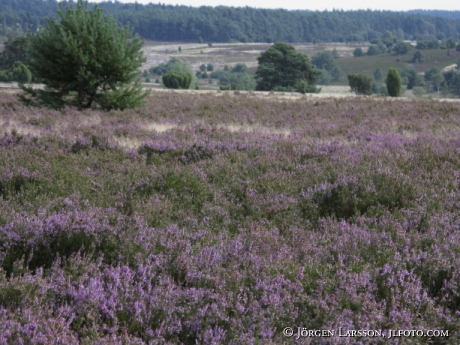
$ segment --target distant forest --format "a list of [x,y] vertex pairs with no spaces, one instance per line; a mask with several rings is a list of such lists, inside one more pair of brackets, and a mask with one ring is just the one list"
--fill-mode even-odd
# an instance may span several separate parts
[[[145,39],[159,41],[218,42],[264,42],[285,41],[293,43],[306,42],[362,42],[381,37],[386,30],[390,31],[396,39],[424,40],[433,38],[442,39],[452,38],[456,40],[460,39],[460,11],[430,11],[416,10],[408,12],[374,11],[369,10],[351,11],[336,10],[332,11],[291,11],[279,9],[275,10],[266,9],[223,7],[195,7],[154,4],[143,5],[136,3],[126,4],[118,2],[103,2],[99,4],[106,15],[112,15],[122,26],[129,22],[135,32]],[[1,0],[0,5],[0,35],[4,35],[12,29],[35,32],[38,27],[45,24],[45,18],[57,18],[58,1],[54,0]],[[64,7],[73,2],[63,1]]]

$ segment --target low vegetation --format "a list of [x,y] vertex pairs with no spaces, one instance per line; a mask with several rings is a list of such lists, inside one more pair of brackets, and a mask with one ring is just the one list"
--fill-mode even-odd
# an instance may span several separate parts
[[[421,100],[416,102],[391,99],[321,99],[306,97],[295,102],[234,92],[217,95],[161,92],[150,95],[143,107],[126,111],[65,108],[61,111],[24,107],[14,95],[1,94],[0,188],[0,343],[117,344],[295,344],[297,339],[283,336],[284,327],[305,327],[312,329],[370,329],[444,330],[450,337],[414,337],[418,344],[457,344],[459,340],[460,276],[459,200],[458,195],[460,103]],[[362,344],[388,344],[389,338],[357,337]]]

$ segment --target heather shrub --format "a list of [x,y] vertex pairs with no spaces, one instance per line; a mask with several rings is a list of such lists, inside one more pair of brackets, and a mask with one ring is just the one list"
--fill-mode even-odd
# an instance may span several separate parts
[[41,268],[49,269],[58,257],[64,261],[75,253],[98,257],[103,255],[107,263],[116,263],[122,253],[119,235],[120,230],[112,226],[97,213],[89,212],[70,212],[55,215],[42,219],[35,217],[14,222],[2,226],[1,231],[0,243],[2,243],[2,267],[8,274],[12,273],[15,263],[22,258],[30,270]]
[[[60,112],[19,106],[14,95],[3,94],[0,101],[5,136],[0,138],[0,179],[5,196],[0,197],[0,343],[121,344],[261,344],[306,343],[320,340],[287,338],[282,334],[284,327],[301,325],[313,329],[449,329],[449,337],[394,338],[394,343],[458,343],[459,273],[459,176],[458,103],[357,98],[327,99],[300,97],[296,100],[231,93],[223,98],[208,94],[155,93],[154,92],[143,109],[107,112],[66,108]],[[363,344],[376,344],[376,337],[352,338]],[[324,340],[339,344],[345,337]]]
[[30,193],[30,191],[37,192],[37,187],[40,183],[40,180],[38,178],[37,173],[31,173],[26,169],[24,169],[15,174],[10,173],[0,179],[0,196],[5,199],[10,198],[16,195],[20,195],[25,193],[26,191]]
[[403,208],[408,207],[412,201],[416,197],[412,185],[402,179],[395,179],[395,176],[390,176],[383,174],[376,174],[367,179],[363,180],[347,179],[339,180],[331,184],[327,184],[320,186],[313,196],[313,200],[318,206],[319,215],[324,218],[329,216],[347,220],[353,217],[366,214],[370,216],[379,213],[378,208],[383,207],[391,211]]

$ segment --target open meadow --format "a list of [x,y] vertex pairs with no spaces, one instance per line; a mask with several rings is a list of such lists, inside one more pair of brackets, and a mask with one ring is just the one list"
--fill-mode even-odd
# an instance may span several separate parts
[[[264,96],[240,92],[198,93],[153,91],[142,108],[122,111],[79,110],[67,107],[61,111],[23,107],[14,93],[0,93],[0,344],[272,344],[458,344],[460,340],[460,102],[359,97],[333,97],[300,96],[290,100],[268,93]],[[398,336],[398,330],[418,330],[415,336]],[[327,333],[300,333],[298,327]]]
[[[406,67],[411,67],[421,74],[433,67],[443,69],[455,66],[455,62],[460,59],[460,52],[453,49],[449,51],[445,49],[423,50],[425,61],[420,63],[413,63],[412,59],[416,48],[411,49],[408,53],[402,55],[382,54],[371,56],[353,57],[353,51],[357,48],[361,48],[365,53],[371,44],[345,43],[304,43],[300,44],[293,44],[296,50],[305,54],[311,59],[316,53],[327,50],[331,51],[335,49],[339,57],[334,61],[344,73],[339,80],[330,84],[336,86],[348,86],[347,74],[362,74],[372,78],[374,72],[378,67],[386,75],[389,68],[402,69]],[[173,43],[146,41],[143,49],[146,60],[141,69],[145,70],[163,63],[167,63],[170,59],[175,58],[189,62],[194,71],[198,71],[201,64],[213,64],[215,70],[222,70],[225,65],[233,66],[239,63],[248,65],[248,73],[255,74],[258,65],[257,57],[270,47],[270,43],[216,43],[211,46],[207,44]],[[200,89],[218,90],[218,84],[211,85],[205,80],[198,80]],[[152,88],[161,86],[152,83]],[[181,47],[181,52],[177,51]]]

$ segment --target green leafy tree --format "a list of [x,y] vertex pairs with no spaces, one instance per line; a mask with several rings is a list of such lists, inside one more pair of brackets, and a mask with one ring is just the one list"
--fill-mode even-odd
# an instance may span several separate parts
[[214,66],[210,63],[208,63],[206,67],[206,69],[207,71],[212,72],[214,70]]
[[334,68],[330,71],[331,79],[334,82],[339,81],[339,80],[343,73],[339,66],[334,66]]
[[192,74],[174,71],[169,71],[169,72],[163,75],[162,77],[163,83],[167,88],[174,89],[188,89],[190,86],[193,79],[193,75]]
[[16,61],[20,61],[24,63],[27,63],[28,56],[29,36],[19,36],[9,35],[4,43],[4,47],[3,51],[0,55],[0,68],[6,70],[11,69]]
[[431,82],[433,76],[437,74],[441,73],[440,69],[436,67],[433,67],[429,70],[425,72],[424,77],[425,81]]
[[9,80],[10,81],[16,81],[20,83],[30,83],[32,80],[32,75],[28,67],[20,61],[16,61],[13,65],[11,69],[6,73]]
[[432,75],[430,80],[434,91],[435,91],[439,92],[443,83],[445,80],[445,78],[443,74],[441,73],[437,73],[433,75]]
[[425,61],[425,55],[419,50],[417,50],[414,54],[412,60],[412,62],[417,63],[421,63]]
[[201,64],[199,68],[200,68],[200,71],[205,72],[206,70],[206,65],[205,64]]
[[357,48],[353,51],[353,55],[356,57],[360,57],[365,55],[365,54],[362,49],[363,48]]
[[388,92],[388,94],[392,97],[399,97],[401,94],[402,82],[400,74],[398,70],[394,68],[390,68],[387,75],[387,79],[386,84]]
[[414,68],[405,66],[400,72],[401,78],[407,78],[407,89],[410,90],[420,85],[422,81],[420,76],[416,70]]
[[247,65],[242,63],[237,63],[231,70],[232,73],[246,73],[247,71]]
[[[369,56],[372,56],[380,54],[381,52],[378,46],[374,45],[371,45],[368,49],[366,54]],[[354,57],[355,55],[356,57],[355,53],[354,51]],[[356,48],[359,49],[361,48]],[[356,52],[356,49],[355,50]]]
[[318,79],[320,72],[315,69],[310,62],[307,56],[301,53],[297,52],[293,46],[284,42],[276,42],[258,57],[258,68],[256,72],[256,79],[257,81],[256,90],[267,91],[271,91],[278,87],[297,89],[301,82],[306,82],[308,85],[307,92],[317,92],[315,84]]
[[368,95],[372,94],[372,80],[371,78],[364,75],[356,74],[348,74],[348,80],[351,91],[359,95]]
[[383,76],[383,74],[380,68],[377,68],[373,73],[373,75],[374,79],[378,81],[378,80],[382,80]]
[[332,69],[336,66],[334,57],[331,51],[323,51],[316,53],[313,57],[312,55],[311,62],[312,64],[319,69],[323,69],[328,71],[332,71]]
[[[449,91],[459,97],[460,97],[460,71],[458,70],[449,70],[451,71],[444,72],[443,76],[449,89]],[[435,76],[434,80],[437,77]]]
[[75,8],[72,3],[64,12],[61,4],[59,12],[60,22],[49,19],[46,25],[38,33],[31,35],[29,52],[30,56],[29,64],[33,74],[41,79],[46,86],[45,90],[35,90],[30,87],[20,86],[25,93],[19,97],[25,104],[42,105],[54,108],[61,108],[66,105],[79,107],[79,109],[93,107],[97,105],[104,109],[121,109],[139,106],[142,100],[148,93],[143,91],[139,78],[138,69],[145,60],[141,50],[143,43],[138,36],[132,37],[132,30],[127,26],[121,29],[113,18],[108,19],[103,16],[102,9],[96,6],[93,11],[89,11],[87,2],[78,0]]
[[384,34],[382,39],[383,45],[384,43],[387,48],[391,48],[393,45],[395,41],[395,40],[392,33],[391,32],[387,30]]
[[456,47],[456,43],[454,39],[450,38],[451,39],[446,40],[445,44],[448,49],[454,49]]
[[318,84],[323,85],[330,85],[332,79],[331,75],[328,70],[323,69],[322,71],[321,69],[321,73],[317,82]]
[[412,47],[410,43],[400,41],[394,45],[393,50],[395,54],[399,55],[403,55],[409,52]]
[[335,47],[332,51],[332,56],[333,54],[334,59],[336,59],[340,58],[340,56],[336,48]]

